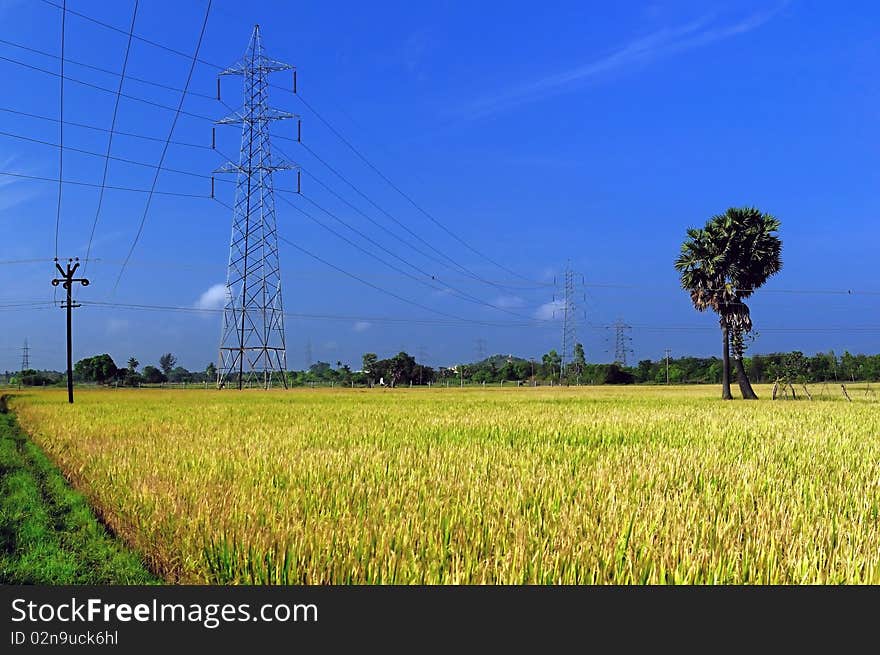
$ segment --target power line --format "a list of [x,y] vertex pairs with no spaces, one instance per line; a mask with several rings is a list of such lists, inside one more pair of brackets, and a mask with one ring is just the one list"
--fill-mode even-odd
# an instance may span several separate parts
[[[425,284],[432,289],[439,290],[439,288],[412,274],[390,263],[354,242],[319,220],[281,195],[283,201],[321,227],[358,250],[400,274],[421,284]],[[374,245],[387,254],[420,272],[417,267],[395,253],[389,250],[359,230],[305,196],[302,197],[307,201]]]
[[[848,290],[843,291],[839,290],[771,290],[767,289],[766,293],[799,293],[863,295],[880,295],[880,292],[860,292]],[[123,34],[127,34],[127,31],[79,12],[67,9],[66,12]],[[189,59],[190,55],[138,35],[132,35],[138,40]],[[330,129],[332,126],[329,121],[319,114],[314,107],[303,98],[301,94],[296,94],[309,110]],[[46,0],[42,1],[64,12],[66,4],[62,5]],[[196,58],[199,62],[218,69],[223,68],[210,62]],[[620,285],[603,285],[610,288],[637,288],[634,286]],[[338,130],[331,129],[338,138],[344,138]],[[289,88],[276,85],[270,86],[292,92]],[[357,150],[351,143],[347,142],[353,151]],[[210,120],[208,117],[193,115],[199,118]],[[22,63],[10,59],[4,58],[15,63]],[[134,99],[147,102],[143,99],[134,97]],[[55,73],[43,70],[43,72],[51,74]],[[521,275],[514,273],[518,277],[524,279]],[[167,109],[172,109],[161,105],[157,105]],[[106,89],[101,88],[101,90],[112,92]],[[597,287],[602,285],[587,285]],[[195,198],[204,196],[191,196]],[[67,79],[71,79],[68,75]]]
[[[61,123],[59,119],[13,109],[5,107],[0,107],[0,111],[50,122]],[[115,130],[114,134],[147,140],[157,142],[164,142],[164,138],[157,137],[124,131]],[[106,133],[110,133],[109,129],[92,125],[70,121],[63,121],[64,125],[72,126]],[[176,145],[207,150],[212,150],[211,146],[201,144],[197,144],[173,140],[169,143]]]
[[302,172],[318,183],[322,187],[341,202],[379,228],[406,246],[424,257],[444,266],[448,266],[448,264],[421,249],[403,238],[374,219],[335,191],[328,185],[315,175],[306,169],[301,168]]
[[[56,77],[60,77],[59,73],[32,65],[10,57],[0,56],[0,61],[5,61],[11,63],[39,72]],[[64,80],[75,83],[110,94],[115,95],[116,91],[112,89],[67,75]],[[122,97],[133,100],[162,109],[169,111],[176,111],[175,108],[161,103],[126,93],[121,93]],[[180,114],[207,121],[213,122],[213,118],[192,112],[181,110]]]
[[[481,282],[501,288],[501,286],[483,278],[460,264],[452,258],[432,246],[379,206],[365,195],[345,178],[335,169],[335,168],[329,167],[336,174],[372,204],[417,239],[449,261],[455,266]],[[459,237],[453,233],[414,201],[414,200],[397,187],[373,165],[368,164],[411,203],[424,214],[464,245],[491,263],[498,264],[472,247]],[[128,32],[78,12],[70,12],[76,15],[118,32],[128,34]],[[132,37],[182,56],[186,56],[182,52],[162,45],[134,34]],[[127,94],[122,94],[123,96],[161,108],[172,111],[172,107]],[[51,74],[51,72],[11,58],[0,57],[0,60],[6,60],[42,72]],[[309,104],[303,101],[306,105],[319,119],[330,127],[340,138],[344,138]],[[108,93],[114,92],[104,87],[80,80],[69,79]],[[180,112],[204,120],[212,120],[208,117],[190,112]],[[325,165],[330,166],[312,150],[306,146],[309,152]],[[360,152],[355,149],[353,145],[346,141],[347,145],[354,150],[362,158],[367,161]],[[519,274],[509,269],[504,269],[521,279],[528,280]],[[196,60],[219,69],[223,68],[196,58]],[[58,5],[48,0],[42,0],[50,5],[57,7]],[[280,136],[277,138],[294,141],[292,138]],[[100,69],[104,72],[115,74],[105,69]],[[184,89],[181,93],[186,94],[189,89]],[[288,90],[284,87],[278,87]]]
[[483,278],[458,262],[432,245],[402,222],[376,203],[333,166],[327,162],[304,142],[301,146],[305,149],[324,166],[345,183],[375,208],[417,240],[428,248],[447,260],[455,267],[474,279],[492,286],[503,289],[504,287],[493,283]]
[[[360,320],[377,323],[393,323],[438,326],[466,326],[526,328],[536,327],[533,323],[510,321],[498,321],[460,318],[456,319],[420,318],[350,314],[305,313],[284,312],[285,317],[308,320],[354,321]],[[159,305],[144,303],[133,303],[102,301],[81,301],[84,306],[185,313],[190,314],[220,314],[224,311],[220,309],[181,306],[177,305]],[[880,333],[880,325],[864,325],[860,326],[819,326],[811,328],[789,327],[768,328],[764,331],[783,333],[835,333],[846,332],[867,333]],[[685,326],[677,325],[655,326],[633,325],[632,329],[643,329],[675,332],[684,330],[714,332],[719,328],[710,326]],[[32,303],[17,303],[8,307],[20,307],[26,305],[52,305],[48,301],[38,302]],[[612,325],[589,325],[590,330],[605,330],[616,326]],[[0,303],[0,308],[8,306]]]
[[[136,34],[135,33],[134,38],[140,41],[188,59],[192,59],[195,62],[204,64],[222,71],[223,67],[206,61],[179,50],[164,45]],[[117,27],[80,12],[68,9],[68,13],[116,32],[127,34],[126,30]],[[62,7],[51,0],[42,0],[44,3],[59,9]]]
[[[424,271],[408,260],[387,249],[381,244],[321,206],[303,194],[304,199],[315,207],[333,218],[380,249],[432,281],[436,282],[457,295],[461,299],[518,317],[523,318],[520,314],[485,301],[469,293],[451,285]],[[436,290],[444,290],[435,285],[398,268],[358,245],[316,219],[311,215],[295,205],[282,196],[282,200],[321,226],[328,230],[360,251],[372,257],[384,265],[389,267],[407,277]]]
[[59,124],[59,164],[58,185],[56,219],[54,252],[57,260],[58,253],[60,225],[62,202],[63,157],[64,147],[63,148],[64,136],[63,122],[64,114],[64,57],[65,35],[66,0],[63,0],[62,6],[61,23],[61,31],[60,84],[59,105],[60,103]]
[[[182,92],[184,90],[174,86],[135,76],[122,74],[126,79],[137,82],[176,92]],[[16,48],[55,59],[59,59],[58,55],[56,55],[50,52],[34,48],[4,39],[0,39],[0,43]],[[92,70],[117,77],[121,74],[115,71],[74,59],[66,58],[66,63],[75,65]],[[203,98],[212,101],[217,100],[214,96],[187,89],[186,94]],[[130,46],[131,37],[129,40],[129,48]]]
[[[127,187],[106,185],[107,189],[131,192],[143,193],[179,197],[206,199],[212,199],[211,195],[204,195],[162,191]],[[52,182],[58,182],[57,178],[39,176],[8,171],[0,171],[0,175],[33,180]],[[63,180],[63,184],[96,188],[102,188],[99,184],[70,180]]]
[[201,46],[210,13],[212,0],[208,0],[208,2],[196,47],[184,87],[184,91],[181,95],[175,115],[161,154],[155,173],[144,211],[137,232],[113,287],[114,293],[125,271],[129,260],[139,240],[146,220],[162,166],[172,137],[186,97],[185,90],[189,88],[196,62]]
[[414,207],[447,234],[478,256],[515,277],[530,282],[532,281],[513,270],[499,263],[484,253],[470,245],[467,241],[451,230],[418,203],[391,180],[367,158],[326,119],[309,104],[300,94],[296,94],[298,99],[338,138],[362,161],[391,187]]
[[[399,295],[372,283],[358,276],[343,269],[285,238],[281,236],[277,236],[279,240],[295,248],[304,254],[349,277],[371,288],[400,301],[420,308],[439,315],[461,321],[467,319],[440,311]],[[305,212],[291,203],[295,210],[305,213]]]
[[[365,164],[416,209],[442,230],[465,247],[483,259],[517,278],[530,282],[532,281],[513,270],[501,264],[474,247],[440,221],[400,188],[347,139],[300,94],[296,93],[297,98],[339,139]],[[126,33],[122,29],[82,13],[70,11],[72,14],[116,32]],[[153,46],[184,57],[190,57],[186,53],[134,34],[137,39]],[[219,70],[224,67],[196,57],[192,63],[199,62]],[[57,4],[49,0],[41,0],[47,4],[59,8]],[[284,87],[277,87],[292,93],[293,91]],[[270,87],[277,86],[270,83]]]
[[[448,326],[469,326],[526,328],[543,327],[532,323],[513,321],[500,321],[460,318],[454,319],[420,318],[347,314],[303,313],[284,312],[286,317],[313,320],[363,321],[408,324]],[[222,309],[203,308],[190,306],[168,305],[103,301],[81,301],[84,306],[140,310],[149,310],[196,314],[222,314]],[[833,326],[793,327],[784,326],[764,328],[761,332],[776,333],[814,333],[818,334],[837,333],[880,334],[880,325],[861,325],[849,326]],[[718,330],[717,326],[631,324],[630,329],[637,330],[667,332],[714,332]],[[53,305],[52,301],[38,300],[18,300],[14,301],[0,301],[0,310],[41,309],[50,309]],[[616,327],[615,324],[591,324],[584,326],[592,330],[603,331]]]
[[[446,259],[474,279],[498,288],[510,288],[510,285],[501,285],[481,277],[430,244],[377,204],[362,192],[346,178],[310,148],[304,145],[310,153],[314,156],[380,211],[420,241]],[[175,111],[175,109],[166,105],[142,98],[110,89],[68,76],[66,79],[109,93],[139,101],[157,107],[168,110]],[[0,60],[6,60],[40,72],[54,75],[54,73],[10,58],[0,56]],[[211,120],[210,117],[181,110],[175,114],[175,120],[180,113],[205,120]],[[195,173],[170,169],[166,170],[208,179],[208,176]],[[8,136],[42,143],[46,142],[9,133],[4,133]],[[123,162],[155,168],[154,166],[140,162],[119,158]],[[104,156],[84,150],[78,150],[82,153],[97,156]],[[292,138],[280,136],[278,138],[294,141]],[[24,112],[18,112],[11,110],[15,113],[29,115]],[[32,114],[32,117],[43,118]],[[164,151],[167,150],[167,142]]]
[[354,274],[350,273],[287,239],[283,237],[279,236],[280,240],[308,256],[340,272],[362,284],[400,301],[441,316],[460,321],[468,321],[461,317],[438,310],[413,300],[409,299],[372,283]]
[[139,0],[135,0],[125,53],[124,57],[111,121],[101,185],[95,216],[92,225],[86,252],[83,275],[85,274],[93,240],[103,203],[105,188],[107,182],[113,137],[119,108],[121,94],[125,77],[131,47],[132,37],[138,10]]
[[[107,159],[149,168],[153,171],[157,169],[169,172],[181,174],[208,180],[214,179],[212,176],[208,175],[180,169],[176,169],[145,162],[100,153],[70,146],[64,146],[65,150],[103,159]],[[4,136],[20,140],[53,147],[60,147],[59,144],[18,134],[0,130],[0,136]],[[224,183],[234,183],[233,181],[222,179],[217,180]],[[96,185],[101,189],[106,183],[105,179],[101,185]]]
[[[533,326],[527,323],[515,322],[505,322],[473,319],[438,319],[382,316],[284,312],[284,316],[288,318],[310,320],[353,321],[364,321],[376,323],[395,323],[410,325],[448,326],[452,327],[473,326],[500,328],[509,327],[524,328]],[[225,310],[218,308],[211,308],[191,307],[175,305],[160,305],[141,303],[132,303],[101,301],[83,301],[82,305],[95,307],[167,312],[171,313],[220,315]]]

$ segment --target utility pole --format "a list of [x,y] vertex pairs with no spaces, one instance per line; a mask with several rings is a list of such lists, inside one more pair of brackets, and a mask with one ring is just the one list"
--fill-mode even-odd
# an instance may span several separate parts
[[75,281],[84,286],[89,286],[89,280],[85,278],[73,278],[74,274],[79,267],[79,258],[69,259],[64,270],[55,258],[55,266],[63,277],[52,279],[51,284],[56,287],[60,284],[66,291],[66,301],[60,306],[66,309],[67,363],[67,383],[69,403],[73,404],[72,354],[72,309],[82,306],[78,303],[74,303],[72,299],[72,286]]
[[627,354],[632,352],[628,345],[631,340],[627,333],[632,327],[624,323],[622,319],[618,319],[614,325],[615,331],[615,356],[614,363],[626,368],[627,362]]
[[[216,169],[216,173],[234,173],[237,177],[222,329],[219,351],[218,386],[223,389],[229,380],[237,378],[239,391],[243,388],[246,374],[248,387],[256,380],[269,389],[274,375],[279,374],[285,389],[287,385],[286,370],[287,366],[280,265],[274,196],[273,173],[279,170],[299,169],[295,164],[283,161],[271,155],[269,125],[274,120],[299,119],[297,115],[272,109],[268,104],[269,74],[276,71],[293,70],[293,66],[267,57],[263,50],[259,25],[255,25],[244,57],[218,75],[241,75],[244,79],[244,108],[218,121],[218,125],[240,124],[242,128],[241,148],[238,162],[228,162]],[[220,81],[218,76],[218,101],[220,97]]]
[[665,349],[666,369],[666,383],[668,386],[669,382],[669,362],[671,351],[671,349],[667,348]]

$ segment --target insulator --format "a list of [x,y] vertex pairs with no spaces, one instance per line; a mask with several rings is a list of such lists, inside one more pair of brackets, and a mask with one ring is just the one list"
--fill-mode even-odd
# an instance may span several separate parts
[[217,80],[217,100],[220,101],[221,99],[221,90],[220,79],[218,75]]
[[300,194],[301,192],[301,171],[297,170],[297,193]]
[[297,92],[297,72],[295,69],[293,72],[293,93],[296,94]]
[[216,128],[212,127],[212,149],[216,149]]
[[215,196],[214,189],[215,183],[215,179],[212,175],[211,180],[211,197],[213,200]]
[[302,121],[298,119],[297,132],[297,142],[301,142],[301,129]]

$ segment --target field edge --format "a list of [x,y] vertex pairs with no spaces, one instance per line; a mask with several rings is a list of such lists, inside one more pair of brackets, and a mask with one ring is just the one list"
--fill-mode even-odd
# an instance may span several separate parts
[[73,488],[60,470],[21,428],[8,407],[8,396],[3,394],[0,398],[0,584],[36,584],[57,585],[112,584],[130,585],[161,584],[162,580],[147,568],[143,557],[131,549],[100,520],[83,495]]

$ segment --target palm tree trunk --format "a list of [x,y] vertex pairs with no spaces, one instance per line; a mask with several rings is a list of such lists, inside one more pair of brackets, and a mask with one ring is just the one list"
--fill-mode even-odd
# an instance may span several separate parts
[[722,371],[722,400],[733,400],[730,383],[730,352],[729,329],[726,321],[722,319],[721,328],[722,326],[723,344]]
[[743,334],[738,325],[731,327],[731,347],[733,354],[737,376],[737,380],[743,399],[754,400],[758,399],[751,385],[743,365],[744,345]]
[[751,385],[744,368],[743,361],[741,356],[735,356],[734,358],[737,375],[737,379],[743,398],[749,400],[757,400],[758,398]]

